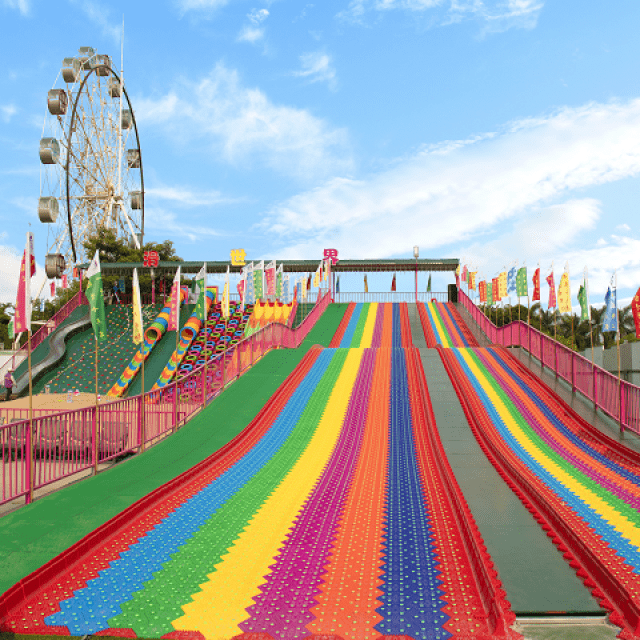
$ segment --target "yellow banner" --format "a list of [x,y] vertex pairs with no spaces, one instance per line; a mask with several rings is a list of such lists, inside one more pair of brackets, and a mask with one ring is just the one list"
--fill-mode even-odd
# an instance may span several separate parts
[[498,284],[499,292],[499,297],[500,299],[508,297],[507,290],[507,272],[503,272],[499,274]]
[[134,268],[133,279],[133,303],[132,307],[133,315],[133,344],[139,344],[143,342],[143,330],[142,315],[141,302],[137,269]]
[[558,289],[558,310],[562,313],[571,313],[571,300],[570,289],[569,274],[565,271],[562,276]]

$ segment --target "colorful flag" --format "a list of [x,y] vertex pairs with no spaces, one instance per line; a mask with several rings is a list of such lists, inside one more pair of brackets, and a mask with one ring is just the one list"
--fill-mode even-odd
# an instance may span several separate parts
[[246,270],[245,272],[246,267],[243,267],[241,271],[241,277],[236,286],[236,287],[241,303],[240,307],[242,312],[244,312],[245,299],[246,287]]
[[104,305],[104,298],[99,255],[97,250],[87,272],[86,276],[88,281],[86,293],[90,309],[91,322],[98,341],[102,341],[106,339],[106,319]]
[[605,297],[605,303],[606,307],[602,323],[602,332],[611,331],[618,332],[618,316],[617,312],[616,289],[610,286]]
[[204,262],[203,266],[196,276],[195,281],[197,299],[195,311],[197,317],[203,324],[205,320],[205,310],[206,306],[205,304],[206,282],[206,268],[207,270],[206,262]]
[[56,288],[55,281],[52,281],[50,284],[51,297],[55,297],[56,293]]
[[282,262],[277,269],[276,273],[276,277],[275,294],[278,299],[286,298],[283,287],[284,281],[283,267]]
[[307,291],[310,292],[311,288],[311,283],[312,277],[310,274],[307,279]]
[[640,288],[639,288],[632,300],[632,313],[635,325],[636,333],[636,338],[640,340]]
[[572,308],[571,301],[569,273],[569,267],[567,263],[558,288],[558,310],[562,313],[571,313]]
[[487,299],[487,284],[485,280],[483,280],[479,282],[478,286],[480,301],[482,303],[486,303]]
[[253,263],[251,262],[243,268],[244,278],[245,278],[244,295],[244,303],[250,305],[255,304],[255,293],[253,271]]
[[499,273],[498,282],[498,299],[501,300],[507,297],[508,293],[507,292],[507,283],[508,285],[507,273],[506,271]]
[[132,338],[134,344],[139,344],[143,342],[143,326],[141,302],[139,283],[137,268],[134,268],[133,273],[132,298],[133,326],[133,334]]
[[13,341],[15,340],[14,319],[12,317],[8,324],[8,337]]
[[467,282],[468,280],[468,270],[467,265],[464,265],[462,272],[462,280],[463,282]]
[[[35,258],[33,254],[33,234],[29,231],[27,234],[26,245],[22,260],[19,279],[17,299],[15,309],[15,331],[19,333],[30,330],[31,326],[32,305],[31,302],[31,279],[35,273]],[[28,269],[26,265],[30,265]]]
[[391,291],[394,292],[396,291],[396,274],[394,273],[392,280],[391,287]]
[[499,281],[499,276],[492,279],[492,285],[491,289],[492,299],[493,302],[497,302],[501,301]]
[[282,289],[281,296],[282,300],[288,304],[290,302],[289,298],[290,286],[290,278],[288,274],[286,275],[282,275]]
[[579,303],[581,308],[580,322],[587,321],[588,319],[587,296],[586,291],[586,287],[581,284],[579,290],[577,297]]
[[368,293],[368,285],[367,274],[365,274],[364,277],[364,292],[367,293]]
[[518,270],[516,277],[516,292],[519,297],[528,297],[527,269],[525,265]]
[[456,285],[459,289],[460,285],[460,265],[458,264],[456,268],[455,275],[456,281]]
[[431,278],[431,274],[430,272],[428,279],[427,287],[426,292],[429,293],[431,292],[432,281]]
[[253,272],[254,292],[256,301],[264,297],[264,261],[261,261],[258,265],[253,267]]
[[61,279],[61,284],[63,289],[67,289],[68,287],[68,281],[67,274],[62,274]]
[[549,287],[549,293],[548,308],[556,307],[557,302],[556,299],[556,294],[554,277],[553,266],[552,271],[546,278],[547,283]]
[[266,284],[267,296],[276,296],[276,264],[275,259],[266,265],[265,270],[265,276]]
[[517,276],[517,270],[515,265],[508,271],[507,282],[507,293],[510,294],[512,293],[517,294],[517,282],[516,284]]
[[494,283],[492,279],[492,282],[487,282],[487,303],[490,307],[491,306],[493,305],[495,300],[493,295],[494,291]]
[[323,262],[321,261],[314,275],[313,282],[313,286],[316,287],[320,287],[321,280],[322,278]]
[[167,331],[179,331],[180,292],[180,280],[181,268],[179,265],[174,278],[170,296],[170,310]]
[[221,307],[222,315],[225,319],[229,317],[230,314],[229,309],[230,285],[229,280],[229,266],[227,267],[226,279],[223,291],[222,302]]
[[468,277],[468,281],[469,279],[468,285],[470,289],[475,291],[476,289],[476,280],[477,272],[469,272]]
[[532,280],[534,289],[533,291],[532,300],[533,302],[540,301],[541,297],[541,293],[540,278],[541,276],[539,264],[534,273]]
[[302,285],[301,293],[301,297],[303,301],[307,299],[308,284],[308,280],[305,276],[304,278],[303,276],[301,285]]

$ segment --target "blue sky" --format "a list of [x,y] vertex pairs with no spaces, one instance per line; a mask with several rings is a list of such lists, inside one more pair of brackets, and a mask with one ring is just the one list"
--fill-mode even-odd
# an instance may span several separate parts
[[[40,266],[44,260],[46,232],[36,216],[40,166],[37,151],[49,91],[65,58],[87,44],[119,61],[121,22],[125,20],[125,80],[138,121],[147,189],[146,240],[172,239],[184,259],[227,260],[231,249],[243,247],[250,259],[321,258],[323,247],[337,247],[342,258],[408,258],[419,244],[421,257],[459,257],[489,278],[516,260],[533,268],[540,261],[544,276],[553,261],[558,275],[569,261],[574,299],[582,269],[589,266],[592,303],[602,299],[613,270],[618,270],[619,299],[627,304],[640,283],[640,216],[638,212],[640,157],[640,99],[638,81],[640,2],[627,0],[610,3],[546,0],[337,0],[311,3],[280,0],[159,0],[155,2],[0,0],[2,30],[0,84],[0,301],[14,300],[19,260],[30,221]],[[370,290],[389,290],[391,275],[370,278]],[[362,290],[361,275],[344,278],[341,289]],[[412,290],[412,274],[399,277],[399,289]],[[434,289],[442,290],[451,277],[434,276]]]

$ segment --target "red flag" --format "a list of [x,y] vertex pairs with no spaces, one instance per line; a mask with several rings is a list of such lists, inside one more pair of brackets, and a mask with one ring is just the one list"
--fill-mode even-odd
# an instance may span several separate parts
[[67,289],[68,287],[68,281],[67,276],[66,274],[62,274],[61,281],[62,279],[62,287],[63,289]]
[[492,279],[492,290],[493,302],[497,302],[501,300],[501,298],[499,294],[499,278],[497,277]]
[[53,280],[50,284],[51,294],[52,297],[55,297],[56,292],[56,288],[55,283]]
[[532,279],[534,288],[532,298],[532,302],[540,301],[540,268],[538,267],[535,271]]
[[[31,303],[30,286],[31,278],[35,273],[35,258],[33,254],[33,236],[31,232],[28,232],[26,245],[21,264],[18,287],[18,292],[15,311],[14,331],[16,335],[19,333],[29,331],[31,327]],[[26,265],[30,264],[29,275],[26,274]]]
[[178,267],[173,283],[170,300],[170,311],[168,321],[168,331],[179,331],[180,298],[181,294],[180,289],[180,274],[181,268]]
[[392,280],[391,287],[391,291],[394,292],[397,290],[396,287],[396,274],[394,273]]
[[468,271],[467,265],[464,265],[462,275],[462,281],[467,283]]
[[640,288],[639,288],[632,300],[632,313],[635,325],[636,331],[636,338],[640,339]]
[[478,286],[479,290],[480,302],[482,303],[486,303],[487,299],[487,282],[484,280],[479,282]]
[[546,276],[546,280],[549,286],[549,297],[548,308],[556,307],[556,295],[554,279],[554,275],[553,270],[547,278]]
[[78,269],[77,267],[73,267],[73,277],[74,279],[78,278]]

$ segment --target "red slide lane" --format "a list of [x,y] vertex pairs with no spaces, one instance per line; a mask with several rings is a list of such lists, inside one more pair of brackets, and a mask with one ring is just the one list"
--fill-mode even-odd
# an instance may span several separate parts
[[418,307],[419,315],[423,330],[427,347],[428,348],[435,348],[438,344],[429,319],[428,314],[425,307],[423,303],[418,303]]
[[480,346],[466,323],[459,312],[455,304],[452,303],[447,305],[447,308],[458,324],[459,327],[468,343],[470,347],[475,347]]
[[[454,475],[440,439],[424,373],[421,363],[418,349],[406,349],[409,389],[416,450],[422,486],[430,515],[435,542],[440,554],[440,575],[449,605],[443,609],[451,618],[444,627],[458,640],[473,638],[484,640],[489,638],[520,639],[522,635],[510,628],[515,618],[482,537]],[[472,577],[462,589],[459,576],[461,563]],[[478,606],[478,610],[470,619],[468,613],[472,605]],[[485,623],[486,627],[480,631],[476,625]]]
[[618,637],[627,640],[640,639],[640,604],[638,594],[631,593],[627,585],[634,586],[637,580],[632,568],[621,562],[614,550],[601,540],[581,517],[553,492],[548,489],[517,457],[496,431],[481,402],[459,363],[454,352],[439,348],[440,356],[454,387],[471,428],[482,450],[501,476],[547,533],[567,561],[602,607],[610,612],[609,621],[623,629]]
[[[96,575],[155,524],[174,510],[203,486],[220,475],[253,447],[264,434],[282,410],[299,384],[307,374],[322,351],[321,347],[313,347],[305,356],[247,427],[225,445],[206,459],[150,493],[90,533],[66,550],[19,582],[0,596],[0,620],[4,620],[29,598],[33,599],[39,590],[52,580],[61,578],[63,574],[71,575],[74,564],[83,561],[87,554],[98,556],[98,549],[105,549],[99,561],[91,564]],[[64,585],[64,590],[86,587],[85,581],[73,580]],[[116,538],[127,547],[115,544]]]
[[356,305],[354,302],[350,302],[340,323],[330,343],[329,344],[329,348],[337,348],[339,347],[352,315]]

